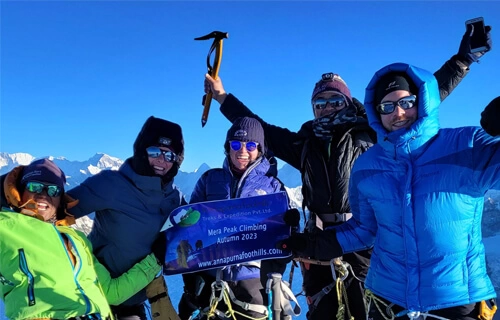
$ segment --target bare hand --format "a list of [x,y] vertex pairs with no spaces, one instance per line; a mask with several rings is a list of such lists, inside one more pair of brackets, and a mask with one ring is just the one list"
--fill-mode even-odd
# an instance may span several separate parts
[[218,77],[215,81],[209,74],[205,74],[204,88],[204,92],[207,93],[212,92],[213,98],[213,99],[217,101],[221,104],[225,101],[227,94],[224,89],[221,79]]

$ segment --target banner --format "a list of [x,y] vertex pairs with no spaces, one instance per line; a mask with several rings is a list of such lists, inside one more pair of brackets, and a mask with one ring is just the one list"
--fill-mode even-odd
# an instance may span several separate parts
[[167,243],[164,273],[170,275],[211,269],[250,261],[277,258],[287,257],[291,254],[275,248],[276,242],[287,238],[290,234],[290,227],[283,222],[283,215],[288,207],[288,200],[285,192],[254,197],[205,202],[182,206],[172,212],[162,229],[167,239]]

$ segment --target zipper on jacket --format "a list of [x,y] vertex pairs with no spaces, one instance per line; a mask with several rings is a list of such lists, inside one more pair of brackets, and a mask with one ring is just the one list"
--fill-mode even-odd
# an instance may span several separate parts
[[328,189],[329,198],[327,204],[330,208],[331,207],[332,197],[332,190],[330,182],[329,174],[327,164],[324,158],[322,158],[323,166],[323,167],[325,171],[325,175],[327,183]]
[[[73,241],[69,235],[65,234],[64,235],[54,226],[60,238],[63,247],[67,255],[68,261],[72,269],[73,269],[74,281],[78,289],[81,293],[85,301],[86,307],[86,315],[91,311],[91,307],[90,300],[87,296],[84,290],[81,286],[78,281],[78,276],[81,270],[82,266],[82,258],[79,253]],[[76,258],[76,264],[74,267],[71,259],[70,254],[66,245],[65,238],[71,244],[72,252]]]
[[27,297],[28,295],[28,305],[31,306],[35,305],[36,303],[34,292],[34,278],[33,274],[29,270],[24,251],[22,248],[18,250],[19,256],[19,266],[21,270],[26,276],[28,280]]
[[250,172],[262,162],[262,157],[264,156],[262,156],[258,159],[246,169],[244,173],[240,178],[238,182],[237,187],[235,193],[235,198],[240,198],[241,192],[241,187],[245,178],[249,175]]
[[0,283],[3,285],[15,286],[14,283],[6,278],[0,273]]

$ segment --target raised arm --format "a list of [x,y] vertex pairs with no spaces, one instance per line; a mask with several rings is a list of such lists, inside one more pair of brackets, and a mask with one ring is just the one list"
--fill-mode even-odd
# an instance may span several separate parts
[[214,99],[221,104],[220,110],[223,115],[231,122],[240,117],[252,117],[258,120],[263,127],[265,136],[267,148],[277,157],[298,169],[300,168],[300,161],[302,145],[297,141],[301,139],[297,133],[281,127],[270,124],[265,121],[253,112],[233,95],[226,93],[222,84],[220,77],[216,80],[206,74],[205,85],[205,92],[212,91]]
[[481,52],[471,53],[470,41],[472,34],[470,27],[468,27],[462,38],[459,48],[458,53],[454,55],[444,63],[442,67],[433,74],[437,79],[440,92],[440,97],[441,101],[444,101],[458,85],[470,70],[470,65],[475,62],[479,62],[479,60],[486,53],[491,50],[492,44],[491,34],[490,33],[491,29],[490,25],[485,27],[486,33],[486,37],[484,40],[484,45],[487,49]]

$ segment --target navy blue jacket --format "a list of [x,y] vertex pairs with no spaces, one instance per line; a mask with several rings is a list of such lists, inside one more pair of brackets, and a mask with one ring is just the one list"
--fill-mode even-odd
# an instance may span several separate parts
[[[285,190],[281,182],[272,176],[266,175],[270,167],[269,161],[265,157],[261,157],[251,164],[239,179],[233,175],[230,169],[229,159],[226,157],[222,168],[211,169],[204,173],[197,183],[190,199],[190,203],[237,198],[243,198],[275,193]],[[259,262],[251,262],[233,266],[224,269],[224,280],[229,281],[234,281],[260,277]]]
[[[86,179],[83,183],[67,192],[71,197],[79,200],[78,204],[68,211],[77,218],[95,212],[94,225],[89,237],[94,249],[94,253],[101,263],[105,265],[113,277],[120,275],[151,252],[153,243],[171,211],[182,204],[182,196],[180,191],[173,187],[173,180],[162,187],[160,177],[139,175],[130,167],[130,158],[116,171],[106,170]],[[125,302],[124,305],[135,305],[146,301],[145,289]]]

